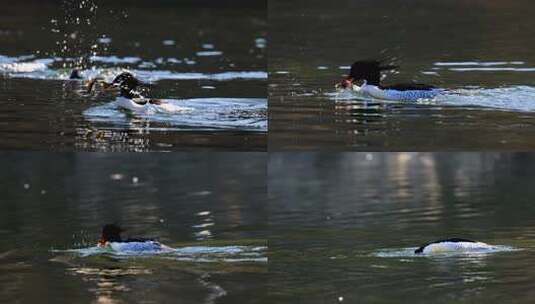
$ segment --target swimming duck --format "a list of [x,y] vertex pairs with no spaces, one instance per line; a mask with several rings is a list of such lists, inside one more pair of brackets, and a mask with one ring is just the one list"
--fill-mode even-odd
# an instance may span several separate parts
[[171,250],[171,248],[160,243],[152,239],[140,238],[134,238],[122,239],[121,234],[124,230],[120,227],[114,224],[108,224],[103,226],[101,237],[96,245],[99,247],[109,249],[119,252],[131,252],[162,251]]
[[405,84],[385,85],[381,84],[381,72],[398,68],[397,66],[391,65],[382,65],[382,62],[375,60],[368,60],[364,61],[357,61],[352,64],[349,75],[346,78],[336,85],[336,88],[349,89],[356,91],[375,98],[388,100],[407,101],[415,101],[424,98],[433,98],[443,91],[430,85],[418,84]]
[[481,252],[487,250],[492,249],[494,246],[481,242],[474,241],[466,239],[458,238],[451,238],[449,239],[440,240],[428,243],[418,248],[413,252],[416,254],[434,254],[439,253],[460,252],[464,253],[475,252]]
[[147,85],[128,72],[123,72],[115,77],[111,83],[108,83],[99,78],[91,80],[88,84],[88,92],[89,94],[97,83],[102,85],[104,91],[112,91],[118,89],[119,91],[119,95],[116,99],[117,104],[121,107],[133,111],[139,111],[146,110],[146,105],[154,105],[161,106],[162,110],[167,110],[167,103],[158,99],[146,98],[141,94],[143,90],[139,88]]

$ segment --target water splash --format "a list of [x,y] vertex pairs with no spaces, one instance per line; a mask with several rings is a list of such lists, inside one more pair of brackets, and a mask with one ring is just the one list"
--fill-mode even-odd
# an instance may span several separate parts
[[267,262],[268,259],[266,255],[267,246],[193,246],[177,248],[172,248],[156,251],[157,250],[133,251],[128,250],[124,251],[118,251],[95,246],[86,248],[61,250],[50,250],[55,253],[69,253],[77,255],[81,257],[86,257],[104,255],[112,256],[118,258],[145,257],[160,257],[172,259],[180,261],[195,262]]
[[182,109],[188,109],[184,111],[170,113],[155,105],[149,105],[147,112],[135,113],[138,120],[132,119],[132,114],[121,109],[116,101],[111,102],[103,105],[92,107],[84,111],[83,114],[88,121],[109,123],[121,127],[129,128],[136,127],[136,122],[138,122],[140,128],[147,129],[145,122],[154,122],[163,123],[169,126],[169,129],[192,130],[206,129],[207,130],[227,130],[238,129],[242,131],[254,131],[263,132],[267,131],[267,99],[245,98],[198,98],[196,99],[163,99],[163,101],[173,104]]
[[[512,87],[490,88],[467,88],[448,90],[432,99],[422,99],[416,102],[411,102],[411,104],[417,104],[435,106],[447,106],[458,107],[468,109],[475,108],[479,110],[483,109],[508,111],[535,112],[535,87],[527,86],[510,86]],[[348,90],[335,93],[325,93],[329,98],[336,101],[348,102],[353,101],[377,101],[379,100]],[[388,103],[408,103],[406,102],[400,102],[381,100],[381,102]]]
[[[81,70],[80,74],[83,78],[88,79],[100,77],[110,80],[119,73],[126,70],[134,74],[142,80],[148,82],[153,82],[163,80],[203,80],[226,81],[239,79],[254,80],[267,80],[267,73],[263,71],[231,71],[216,73],[182,72],[178,72],[169,70],[148,70],[142,68],[153,68],[159,66],[164,66],[182,61],[175,58],[158,58],[153,61],[136,57],[98,56],[90,56],[89,61],[103,63],[113,67],[92,67],[91,69]],[[77,60],[74,58],[64,58],[60,57],[46,58],[34,58],[34,56],[26,56],[12,57],[0,55],[0,73],[9,77],[18,78],[61,80],[69,79],[71,69],[65,68],[63,62],[71,62]],[[139,69],[126,67],[125,66],[136,64]]]

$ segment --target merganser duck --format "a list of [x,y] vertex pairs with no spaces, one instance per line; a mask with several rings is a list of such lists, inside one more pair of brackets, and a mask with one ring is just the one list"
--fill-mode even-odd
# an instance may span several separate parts
[[421,84],[405,84],[385,85],[381,84],[381,72],[398,68],[397,66],[391,65],[382,65],[381,61],[371,60],[365,61],[357,61],[351,65],[349,76],[336,85],[336,88],[350,89],[378,99],[402,101],[415,101],[419,99],[423,99],[433,98],[443,91],[433,86]]
[[430,254],[443,253],[458,252],[463,253],[478,252],[482,252],[486,250],[493,249],[494,246],[481,242],[474,241],[466,239],[458,238],[451,238],[449,239],[440,240],[428,243],[418,248],[413,252],[416,254]]
[[143,252],[152,251],[150,252],[159,251],[168,251],[173,249],[152,239],[139,238],[135,238],[121,239],[121,233],[125,231],[118,226],[114,224],[108,224],[103,227],[101,237],[97,244],[98,247],[108,249],[119,252]]
[[141,94],[142,90],[137,89],[141,86],[146,86],[146,84],[142,82],[128,72],[123,72],[115,77],[111,83],[108,83],[99,78],[91,80],[88,84],[88,93],[90,93],[96,83],[103,85],[103,90],[107,91],[119,89],[119,95],[116,99],[117,104],[121,107],[133,111],[138,111],[145,110],[147,105],[156,105],[161,106],[165,109],[167,104],[160,99],[146,98]]

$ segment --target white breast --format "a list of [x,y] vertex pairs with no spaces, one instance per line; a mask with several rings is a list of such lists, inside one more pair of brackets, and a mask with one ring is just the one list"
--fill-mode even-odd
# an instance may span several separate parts
[[116,101],[117,105],[122,108],[133,111],[139,111],[145,109],[148,104],[148,103],[143,104],[139,104],[130,99],[123,97],[117,97],[115,101]]

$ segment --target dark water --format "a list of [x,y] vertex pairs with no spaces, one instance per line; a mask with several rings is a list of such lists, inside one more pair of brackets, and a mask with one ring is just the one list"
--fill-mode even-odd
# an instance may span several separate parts
[[[499,2],[493,1],[340,1],[333,3],[322,1],[275,1],[269,4],[270,28],[269,83],[270,121],[270,149],[400,150],[411,151],[415,150],[502,149],[534,149],[535,129],[535,58],[532,51],[535,24],[532,18],[535,8],[530,1]],[[414,81],[452,90],[455,95],[417,103],[386,102],[378,100],[364,101],[355,97],[343,100],[334,98],[334,83],[348,73],[348,66],[356,60],[382,59],[400,66],[395,73],[386,74],[385,84]]]
[[266,155],[259,153],[203,153],[194,155],[179,153],[168,154],[32,153],[1,153],[0,197],[0,295],[2,302],[33,303],[38,302],[61,303],[234,303],[247,300],[247,303],[266,303],[267,259],[265,250],[254,256],[227,253],[226,259],[193,255],[186,259],[178,259],[172,256],[118,257],[103,255],[84,257],[61,250],[93,247],[99,237],[101,225],[112,222],[121,223],[127,230],[126,235],[144,237],[155,237],[168,246],[179,248],[187,246],[267,246],[266,185]]
[[[391,303],[396,302],[427,303],[531,303],[533,296],[534,265],[535,235],[533,173],[535,166],[535,159],[533,154],[477,153],[305,153],[298,154],[277,153],[270,155],[269,178],[270,276],[269,291],[277,303],[338,303],[341,296],[344,303]],[[425,242],[457,236],[497,245],[511,246],[514,250],[477,255],[417,257],[411,251]]]
[[[266,48],[267,22],[264,2],[235,5],[226,2],[206,1],[199,2],[139,1],[114,2],[89,0],[85,1],[23,1],[4,7],[0,13],[0,93],[1,141],[0,148],[65,151],[156,151],[201,149],[224,150],[265,150],[267,125],[266,74]],[[170,113],[158,113],[151,115],[130,115],[113,104],[114,97],[109,94],[82,96],[77,92],[82,88],[79,82],[66,80],[73,66],[79,68],[85,78],[103,77],[109,81],[122,70],[129,70],[150,85],[149,97],[166,99],[177,105],[192,101],[198,106],[186,115]]]

